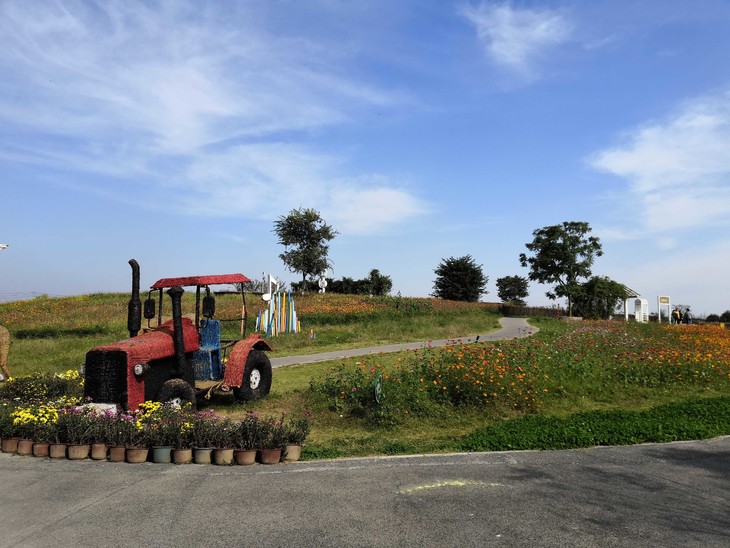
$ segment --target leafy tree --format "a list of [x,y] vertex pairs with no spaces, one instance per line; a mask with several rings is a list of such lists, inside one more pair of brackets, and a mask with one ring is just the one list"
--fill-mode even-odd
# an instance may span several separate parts
[[435,270],[436,278],[434,282],[434,291],[431,295],[441,299],[477,302],[482,294],[487,294],[486,287],[489,278],[484,275],[481,265],[477,265],[470,255],[458,258],[451,257],[442,261]]
[[573,314],[573,297],[581,291],[579,279],[590,277],[594,257],[602,255],[602,247],[598,238],[594,236],[588,236],[591,230],[587,222],[564,222],[559,225],[546,226],[533,232],[534,240],[525,247],[535,255],[528,256],[524,253],[519,254],[521,266],[530,268],[529,279],[544,284],[555,284],[554,290],[546,292],[547,297],[554,300],[558,297],[567,297],[569,317]]
[[714,313],[709,315],[705,318],[705,321],[710,322],[720,322],[720,316]]
[[522,306],[526,305],[525,299],[528,295],[528,281],[525,277],[516,276],[507,276],[497,279],[496,283],[498,291],[498,295],[502,302]]
[[580,286],[580,291],[573,296],[573,302],[574,310],[581,316],[591,319],[609,319],[619,304],[626,300],[628,296],[627,290],[625,286],[607,277],[595,276]]
[[727,310],[720,315],[720,321],[723,322],[730,322],[730,310]]
[[379,269],[372,269],[369,274],[368,279],[370,287],[369,294],[380,296],[388,295],[390,293],[393,284],[390,276],[380,274]]
[[332,265],[327,257],[329,248],[328,244],[338,233],[324,221],[315,209],[299,209],[293,210],[286,216],[282,216],[276,221],[274,231],[280,244],[285,246],[285,252],[279,255],[288,270],[302,273],[302,285],[306,286],[305,282],[308,276],[313,277],[326,270]]
[[332,293],[374,295],[381,296],[389,294],[392,288],[392,281],[389,276],[380,274],[379,270],[373,268],[366,279],[356,280],[349,277],[344,277],[339,280],[328,279],[327,291]]

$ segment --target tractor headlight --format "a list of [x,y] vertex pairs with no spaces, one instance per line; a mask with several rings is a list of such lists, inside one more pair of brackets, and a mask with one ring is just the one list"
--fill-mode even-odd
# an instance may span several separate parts
[[139,363],[134,366],[133,370],[135,375],[139,377],[143,375],[147,367],[146,364]]

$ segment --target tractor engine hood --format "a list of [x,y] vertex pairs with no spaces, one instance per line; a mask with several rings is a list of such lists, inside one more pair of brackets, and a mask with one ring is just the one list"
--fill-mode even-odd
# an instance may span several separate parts
[[[126,358],[126,371],[127,405],[131,408],[135,408],[145,400],[145,389],[144,378],[134,374],[134,367],[138,364],[148,364],[153,361],[175,356],[174,331],[172,319],[153,330],[133,338],[98,347],[90,351],[89,354],[123,354]],[[185,353],[189,353],[199,350],[198,332],[190,319],[182,317],[182,333]]]

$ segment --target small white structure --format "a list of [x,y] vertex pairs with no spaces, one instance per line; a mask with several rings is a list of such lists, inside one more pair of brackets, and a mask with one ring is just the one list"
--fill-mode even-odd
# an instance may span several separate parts
[[318,282],[319,288],[319,292],[320,294],[324,294],[326,290],[328,283],[326,279],[326,277],[327,271],[325,270],[320,273],[320,277]]
[[649,305],[647,299],[638,298],[634,300],[635,320],[641,323],[647,323],[649,320]]
[[[640,294],[627,286],[622,284],[626,292],[626,298],[623,304],[624,313],[625,321],[629,321],[629,302],[633,299],[640,300]],[[636,313],[636,306],[634,306],[635,310]]]
[[669,296],[658,296],[657,299],[658,321],[661,323],[662,319],[662,310],[665,306],[667,310],[666,316],[669,323],[671,323],[671,311],[672,313],[671,304],[671,300]]

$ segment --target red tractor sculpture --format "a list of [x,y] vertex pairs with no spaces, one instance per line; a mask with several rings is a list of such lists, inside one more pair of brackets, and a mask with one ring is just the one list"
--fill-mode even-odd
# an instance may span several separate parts
[[[129,339],[93,349],[87,353],[84,369],[84,396],[95,403],[111,403],[133,410],[145,401],[174,401],[195,403],[198,397],[216,388],[231,389],[239,401],[255,400],[269,394],[272,377],[271,363],[264,351],[272,351],[271,347],[257,334],[246,335],[246,304],[243,284],[251,281],[241,274],[164,278],[154,283],[144,304],[144,315],[149,327],[141,335],[142,305],[139,296],[139,264],[133,259],[128,262],[132,268],[132,297],[129,302],[128,313]],[[209,287],[218,284],[230,285],[237,284],[240,288],[242,312],[240,319],[215,319],[215,298]],[[183,287],[195,287],[195,318],[184,317],[182,311]],[[240,339],[221,339],[221,321],[241,321]],[[163,323],[163,291],[170,295],[172,319]],[[159,291],[159,310],[151,294]],[[202,289],[206,293],[201,299]]]

